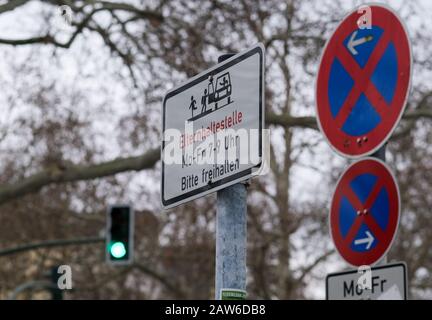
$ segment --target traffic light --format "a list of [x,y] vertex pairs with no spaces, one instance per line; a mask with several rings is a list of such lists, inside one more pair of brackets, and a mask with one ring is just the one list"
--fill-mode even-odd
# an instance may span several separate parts
[[129,264],[133,259],[133,234],[134,226],[133,211],[131,207],[127,205],[114,205],[109,208],[108,212],[107,221],[106,244],[106,254],[107,262],[113,264]]

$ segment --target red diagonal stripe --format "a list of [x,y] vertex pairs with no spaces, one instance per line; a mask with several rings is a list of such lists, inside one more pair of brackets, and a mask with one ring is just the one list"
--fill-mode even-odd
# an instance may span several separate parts
[[389,111],[390,107],[376,88],[372,81],[369,81],[369,82],[364,92],[364,93],[371,104],[374,108],[376,112],[380,115],[381,119],[384,119],[386,115]]
[[364,220],[362,216],[357,216],[354,222],[344,240],[345,240],[345,244],[349,247],[351,243],[352,243],[358,232]]
[[345,189],[344,195],[348,200],[356,211],[362,211],[366,208],[369,212],[365,215],[357,216],[354,222],[345,238],[345,243],[349,246],[357,235],[357,233],[363,222],[367,225],[372,232],[375,239],[382,240],[385,235],[371,214],[370,210],[372,206],[376,200],[381,190],[384,186],[384,182],[379,178],[370,192],[364,204],[360,200],[350,187],[348,185]]
[[364,209],[367,209],[369,213],[372,206],[375,202],[381,190],[384,186],[384,181],[383,183],[382,179],[378,179],[378,181],[376,182],[364,204]]
[[341,128],[347,119],[353,108],[355,104],[358,100],[362,92],[361,86],[357,84],[362,82],[356,82],[354,86],[350,92],[347,97],[335,118],[335,124],[337,128]]
[[347,186],[348,187],[344,188],[344,195],[348,200],[350,202],[354,209],[359,210],[363,209],[363,205],[359,198],[357,196],[353,191],[347,182]]
[[360,67],[347,48],[343,45],[339,45],[339,46],[336,50],[336,57],[342,65],[347,72],[348,72],[355,82],[357,78],[361,76],[364,72],[362,68]]
[[[358,215],[355,219],[353,224],[345,237],[345,242],[349,247],[349,245],[353,240],[357,233],[363,221],[363,217]],[[344,196],[345,196],[356,211],[361,210],[363,206],[361,202],[358,198],[356,194],[354,193],[349,185],[345,188]]]
[[355,60],[351,55],[346,47],[342,45],[336,50],[337,54],[336,56],[344,68],[350,75],[354,81],[354,85],[352,89],[336,117],[335,122],[337,127],[342,127],[360,96],[364,91],[370,102],[380,115],[383,116],[384,109],[386,105],[384,100],[381,95],[376,89],[370,78],[388,46],[388,45],[391,40],[391,36],[389,32],[384,32],[377,44],[374,50],[370,56],[367,63],[363,69],[360,68]]
[[383,241],[385,238],[385,234],[381,229],[371,214],[366,214],[368,215],[364,216],[364,222],[369,228],[372,232],[373,235],[375,239]]

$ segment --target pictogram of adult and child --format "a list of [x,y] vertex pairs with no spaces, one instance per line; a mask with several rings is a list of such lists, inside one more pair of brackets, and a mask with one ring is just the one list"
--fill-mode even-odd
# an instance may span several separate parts
[[209,77],[207,88],[205,88],[202,96],[201,97],[201,111],[197,114],[194,115],[195,111],[198,109],[197,102],[192,94],[189,108],[191,111],[192,116],[187,121],[193,121],[209,114],[233,102],[231,98],[232,90],[232,86],[229,72],[227,72],[217,77],[215,86],[213,75]]

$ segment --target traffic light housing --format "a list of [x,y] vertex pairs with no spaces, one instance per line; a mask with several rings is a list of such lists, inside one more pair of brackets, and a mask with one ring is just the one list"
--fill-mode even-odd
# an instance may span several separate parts
[[132,262],[133,258],[133,240],[134,220],[133,211],[130,205],[114,205],[109,208],[107,217],[106,248],[106,258],[108,263],[113,264],[128,264]]

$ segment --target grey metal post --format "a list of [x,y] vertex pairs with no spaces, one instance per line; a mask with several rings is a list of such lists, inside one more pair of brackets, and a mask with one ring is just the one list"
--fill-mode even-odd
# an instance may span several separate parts
[[247,224],[246,220],[247,212],[246,204],[247,192],[246,187],[243,183],[238,183],[217,192],[217,218],[216,241],[216,284],[215,299],[220,299],[220,293],[223,288],[231,289],[246,290],[246,264]]
[[[246,185],[242,183],[238,183],[221,190],[217,192],[216,241],[216,264],[215,287],[215,300],[221,299],[221,289],[234,289],[246,291],[246,267],[247,223],[246,219],[247,213],[247,208],[246,204],[247,194]],[[225,54],[219,57],[218,62],[223,62],[234,54]]]
[[[384,162],[386,161],[386,145],[388,144],[385,144],[373,154],[372,153],[372,157],[378,158]],[[383,265],[387,264],[387,255],[386,255],[376,264],[379,265]]]
[[372,157],[373,157],[377,158],[385,162],[386,160],[386,144],[385,144],[373,154],[372,153]]

